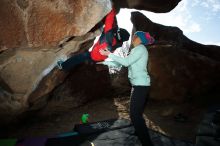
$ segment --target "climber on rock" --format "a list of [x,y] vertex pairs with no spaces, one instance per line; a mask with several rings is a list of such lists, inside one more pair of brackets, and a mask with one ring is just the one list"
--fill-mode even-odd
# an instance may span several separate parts
[[77,54],[71,57],[65,61],[63,60],[59,60],[57,63],[58,68],[63,70],[65,71],[69,71],[74,67],[79,64],[87,61],[92,62],[97,62],[104,61],[107,57],[103,55],[100,54],[100,50],[103,49],[107,48],[110,52],[114,52],[116,49],[117,48],[122,46],[123,44],[123,42],[128,41],[130,36],[129,32],[125,29],[121,28],[118,27],[117,22],[116,15],[116,11],[113,7],[112,9],[107,15],[105,19],[104,29],[99,39],[95,44],[92,49],[91,52],[87,51],[82,53]]

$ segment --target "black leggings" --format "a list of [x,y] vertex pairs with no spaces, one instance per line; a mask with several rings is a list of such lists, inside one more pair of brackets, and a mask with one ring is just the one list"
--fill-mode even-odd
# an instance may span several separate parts
[[130,110],[130,117],[135,129],[135,131],[137,135],[143,146],[153,146],[148,130],[147,125],[146,127],[145,121],[143,117],[144,108],[149,96],[149,86],[133,86],[132,89],[131,93]]
[[91,60],[90,52],[86,51],[88,52],[82,52],[84,53],[77,54],[71,57],[64,62],[62,64],[62,69],[65,71],[69,71],[77,65],[78,65],[86,61],[93,62],[92,58]]

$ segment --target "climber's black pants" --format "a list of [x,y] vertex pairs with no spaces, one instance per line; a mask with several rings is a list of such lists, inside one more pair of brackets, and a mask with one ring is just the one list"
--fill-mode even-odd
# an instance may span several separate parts
[[77,54],[71,57],[64,62],[62,64],[62,69],[65,71],[69,71],[77,65],[87,61],[92,62],[91,55],[90,57],[90,52],[86,51],[88,52],[82,52],[84,53]]
[[130,117],[135,129],[135,131],[137,135],[143,146],[153,146],[151,139],[149,135],[147,125],[146,127],[145,121],[143,117],[144,108],[149,96],[149,86],[133,86],[132,89],[131,93],[130,110]]

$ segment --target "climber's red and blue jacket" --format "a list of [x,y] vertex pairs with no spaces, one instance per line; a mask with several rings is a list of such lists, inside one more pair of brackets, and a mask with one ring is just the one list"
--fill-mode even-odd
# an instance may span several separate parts
[[91,52],[90,51],[92,60],[97,61],[102,61],[106,59],[108,57],[101,55],[99,51],[102,49],[107,48],[112,52],[117,48],[122,46],[123,42],[118,40],[117,37],[117,32],[118,28],[116,16],[116,12],[114,8],[112,8],[112,9],[107,15],[105,19],[105,25],[104,30],[101,35],[99,39],[93,47],[92,51]]

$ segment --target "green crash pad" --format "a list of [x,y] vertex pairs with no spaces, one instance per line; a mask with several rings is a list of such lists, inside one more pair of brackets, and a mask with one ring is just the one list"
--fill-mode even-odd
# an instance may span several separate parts
[[15,146],[17,139],[0,139],[0,146]]

